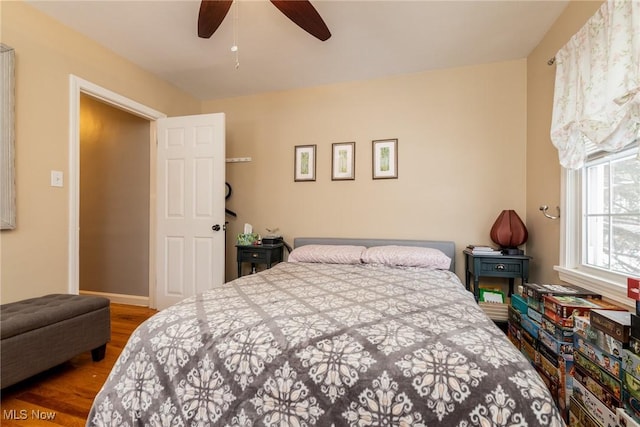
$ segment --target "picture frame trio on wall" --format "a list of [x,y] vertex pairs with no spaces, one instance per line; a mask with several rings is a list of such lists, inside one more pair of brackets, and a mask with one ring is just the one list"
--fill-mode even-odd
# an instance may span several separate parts
[[[398,157],[397,153],[398,139],[372,140],[372,179],[398,179]],[[335,181],[348,180],[355,180],[355,142],[332,143],[331,179]],[[299,145],[294,147],[294,182],[316,181],[316,145]]]

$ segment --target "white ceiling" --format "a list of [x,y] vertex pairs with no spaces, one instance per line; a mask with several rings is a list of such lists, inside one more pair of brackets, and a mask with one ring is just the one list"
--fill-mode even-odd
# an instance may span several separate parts
[[[324,43],[309,35],[290,21],[267,0],[236,0],[238,9],[235,21],[233,7],[219,28],[210,39],[197,38],[197,21],[199,1],[186,0],[176,1],[87,1],[27,0],[31,5],[198,98],[203,100],[382,77],[399,74],[524,58],[532,51],[567,5],[569,0],[437,1],[377,1],[311,0],[331,31],[332,37]],[[234,38],[234,23],[238,36],[239,69],[230,49]]]

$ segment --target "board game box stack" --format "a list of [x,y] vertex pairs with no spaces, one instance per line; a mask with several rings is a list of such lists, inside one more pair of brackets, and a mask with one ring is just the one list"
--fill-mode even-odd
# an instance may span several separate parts
[[[583,396],[583,386],[570,374],[576,372],[580,366],[584,366],[585,359],[580,352],[582,348],[576,345],[575,323],[579,316],[590,316],[593,311],[599,310],[605,312],[625,309],[617,305],[603,300],[600,295],[583,290],[580,296],[572,295],[544,295],[542,307],[543,311],[543,321],[539,336],[542,350],[551,350],[551,355],[546,351],[540,351],[541,358],[549,356],[556,357],[559,363],[559,370],[560,390],[558,398],[558,406],[568,419],[570,425],[578,426],[615,425],[610,422],[615,420],[615,414],[603,413],[602,408],[596,405],[592,399],[577,400],[575,395]],[[589,418],[592,412],[597,415],[592,418],[598,421],[594,425]]]
[[574,351],[573,392],[570,403],[570,425],[579,427],[588,425],[613,426],[619,425],[617,411],[622,408],[623,398],[622,384],[623,376],[623,355],[629,340],[629,332],[623,332],[626,324],[630,324],[630,313],[621,308],[618,310],[609,310],[593,309],[588,313],[574,318]]
[[630,312],[622,307],[618,310],[609,310],[593,309],[587,315],[575,317],[574,338],[574,386],[570,406],[570,425],[581,426],[585,425],[604,426],[640,427],[640,304],[639,279],[628,278],[628,297],[635,301],[635,313]]
[[[554,397],[559,408],[567,421],[569,417],[569,407],[573,381],[570,373],[574,365],[573,348],[573,310],[569,303],[584,305],[589,308],[602,308],[601,295],[577,286],[566,284],[544,284],[524,283],[521,294],[514,293],[509,310],[508,335],[511,340],[531,362],[540,374]],[[581,312],[586,311],[581,307]]]
[[622,408],[618,409],[618,420],[621,426],[640,426],[640,278],[628,278],[627,283],[628,297],[635,301],[635,313],[629,313],[626,319],[604,319],[600,322],[616,336],[628,339],[628,345],[623,348],[621,353],[622,369],[621,373],[622,393]]

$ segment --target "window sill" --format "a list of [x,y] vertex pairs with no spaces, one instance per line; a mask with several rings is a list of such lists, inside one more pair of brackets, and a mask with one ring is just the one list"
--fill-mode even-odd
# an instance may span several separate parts
[[614,281],[606,280],[600,277],[577,270],[559,266],[553,266],[558,273],[560,280],[572,284],[576,285],[600,294],[607,299],[623,306],[629,310],[635,312],[635,305],[634,301],[628,298],[626,286],[622,286]]

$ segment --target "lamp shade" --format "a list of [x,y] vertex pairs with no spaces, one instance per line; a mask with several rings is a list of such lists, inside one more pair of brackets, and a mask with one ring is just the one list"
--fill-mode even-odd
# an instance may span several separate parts
[[514,210],[503,210],[498,217],[492,227],[490,232],[490,236],[493,242],[504,248],[514,248],[525,243],[528,237],[528,232],[523,222]]

